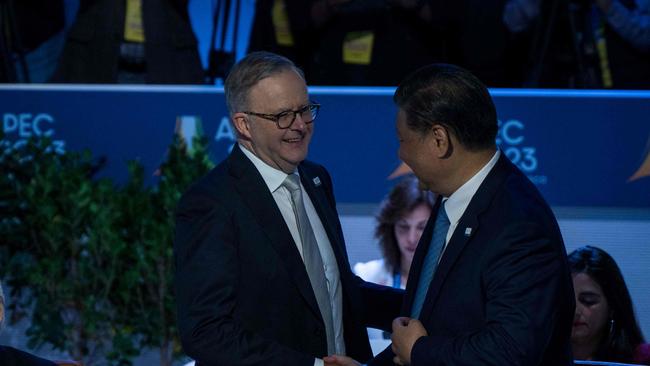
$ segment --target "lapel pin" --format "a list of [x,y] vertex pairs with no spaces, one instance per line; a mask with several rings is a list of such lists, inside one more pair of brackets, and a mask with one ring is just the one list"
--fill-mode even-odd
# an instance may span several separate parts
[[469,237],[470,236],[472,232],[472,228],[469,228],[469,227],[465,229],[464,235],[467,237]]
[[313,182],[316,187],[320,186],[321,184],[320,178],[319,177],[315,177],[314,179],[313,177]]

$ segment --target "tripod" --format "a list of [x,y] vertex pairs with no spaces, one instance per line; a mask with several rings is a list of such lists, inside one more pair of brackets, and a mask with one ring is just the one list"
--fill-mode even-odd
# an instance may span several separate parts
[[29,83],[30,81],[29,73],[24,51],[15,20],[15,15],[13,7],[13,0],[0,0],[0,82],[18,82],[18,76],[15,65],[17,61],[21,68],[23,81]]
[[[226,51],[225,46],[227,36],[230,22],[230,12],[232,0],[223,0],[223,7],[221,0],[217,0],[214,10],[211,37],[208,64],[208,68],[206,72],[209,84],[214,84],[217,78],[225,79],[235,62],[235,53],[238,35],[240,8],[239,0],[235,0],[233,36],[233,51]],[[220,19],[221,21],[220,40],[219,45],[215,44],[217,36],[218,26]]]
[[556,87],[595,88],[603,86],[598,71],[598,56],[594,50],[593,30],[589,22],[590,18],[591,4],[590,0],[550,0],[542,10],[542,15],[535,31],[529,58],[532,62],[526,82],[527,87],[542,87],[547,86]]

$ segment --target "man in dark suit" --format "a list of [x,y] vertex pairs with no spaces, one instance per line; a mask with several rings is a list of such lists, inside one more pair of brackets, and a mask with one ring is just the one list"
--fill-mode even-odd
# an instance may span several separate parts
[[[7,346],[0,345],[0,365],[5,366],[56,366],[53,362],[33,355],[29,353]],[[2,331],[5,315],[5,302],[1,282],[0,284],[0,331]]]
[[198,43],[192,28],[188,11],[188,0],[80,0],[78,12],[74,23],[68,33],[64,48],[56,70],[51,81],[57,83],[87,83],[164,84],[200,84],[204,82],[204,74],[198,50]]
[[[351,272],[336,209],[330,176],[322,166],[305,160],[319,106],[309,100],[303,74],[293,63],[284,57],[266,52],[256,52],[247,56],[234,67],[225,83],[225,93],[231,119],[239,140],[229,157],[191,187],[182,198],[177,211],[175,249],[178,323],[184,350],[202,366],[219,365],[323,365],[322,358],[328,354],[343,353],[360,360],[368,360],[372,355],[364,325],[388,329],[402,302],[401,293],[392,289],[364,283]],[[366,303],[376,305],[362,312]]]
[[[398,106],[397,131],[400,143],[399,154],[428,189],[440,195],[414,256],[401,317],[393,322],[392,345],[369,364],[472,366],[490,365],[551,366],[572,365],[570,339],[575,303],[562,237],[552,211],[531,182],[496,148],[497,118],[494,105],[486,87],[468,71],[451,65],[433,64],[411,74],[397,89],[394,99]],[[343,364],[351,360],[337,357],[325,360]]]

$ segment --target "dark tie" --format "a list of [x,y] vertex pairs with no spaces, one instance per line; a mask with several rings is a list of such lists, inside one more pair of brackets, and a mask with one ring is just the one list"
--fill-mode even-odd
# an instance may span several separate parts
[[326,328],[328,352],[331,355],[336,353],[335,339],[333,322],[332,307],[328,290],[323,263],[316,239],[306,212],[303,201],[299,178],[297,174],[289,174],[282,185],[291,192],[292,206],[296,220],[302,243],[303,260]]
[[436,219],[434,227],[433,236],[424,260],[416,290],[410,318],[418,319],[431,282],[439,261],[440,256],[445,243],[450,224],[444,206],[446,201],[442,201]]

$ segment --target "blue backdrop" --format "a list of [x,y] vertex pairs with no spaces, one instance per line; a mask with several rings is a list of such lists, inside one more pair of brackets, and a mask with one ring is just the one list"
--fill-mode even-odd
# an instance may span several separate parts
[[[503,152],[527,174],[553,206],[650,207],[650,92],[492,90],[499,114],[500,128],[497,141]],[[50,136],[61,151],[89,148],[95,156],[106,156],[108,163],[102,174],[123,181],[127,178],[126,161],[138,158],[152,175],[164,157],[178,119],[187,125],[199,121],[210,140],[211,157],[216,161],[223,159],[234,142],[234,136],[228,122],[222,89],[215,87],[64,86],[9,86],[0,86],[0,111],[5,136],[15,145],[34,135]],[[387,178],[399,165],[394,123],[396,109],[392,102],[393,88],[317,88],[310,88],[311,97],[322,104],[321,113],[316,122],[309,158],[324,164],[333,176],[338,202],[354,204],[377,203],[394,183]]]

